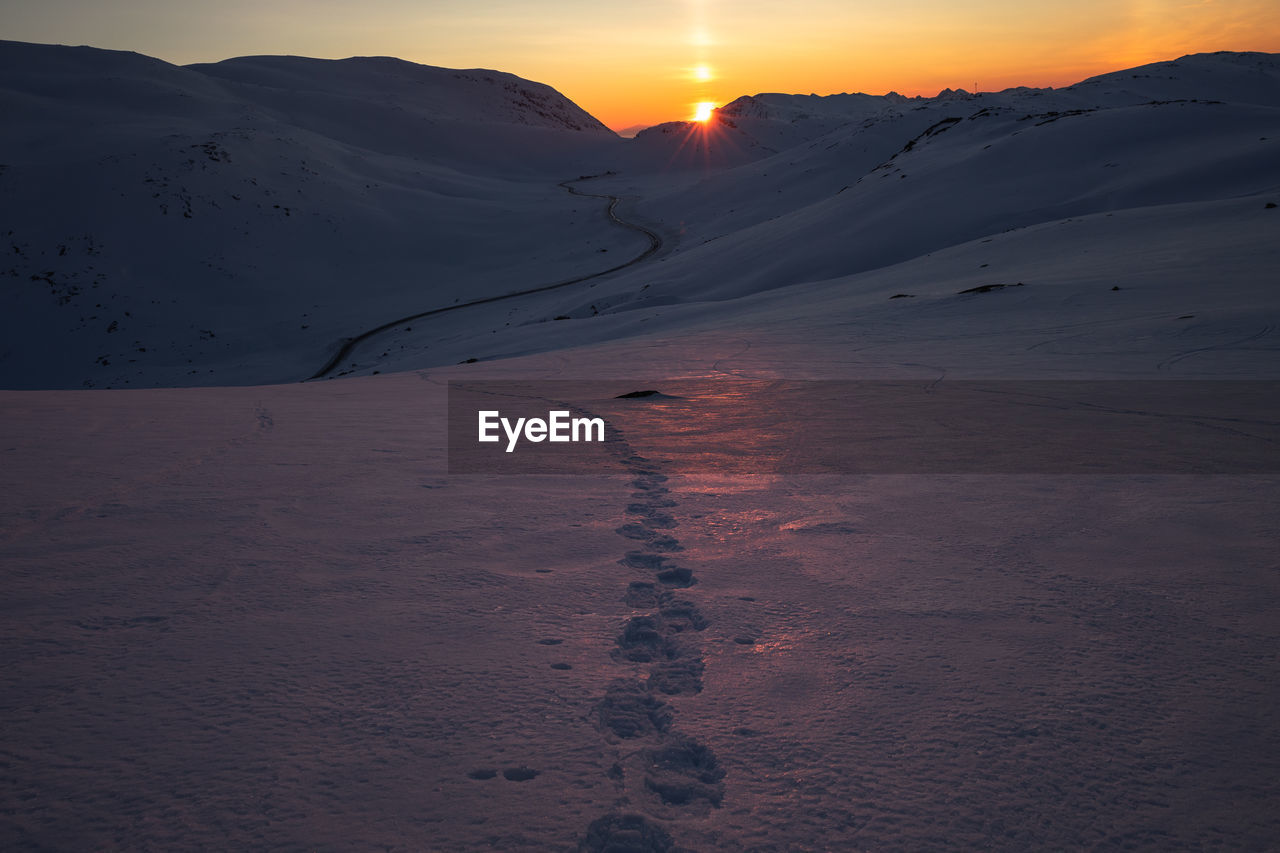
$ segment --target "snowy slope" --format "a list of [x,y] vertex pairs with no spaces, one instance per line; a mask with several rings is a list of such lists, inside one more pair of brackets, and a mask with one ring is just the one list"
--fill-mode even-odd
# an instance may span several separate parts
[[[650,140],[621,144],[596,131],[535,127],[538,138],[600,138],[612,174],[574,183],[581,191],[625,197],[618,213],[660,231],[664,248],[634,266],[566,288],[456,310],[390,329],[350,353],[354,378],[240,387],[0,391],[0,732],[0,847],[14,849],[774,850],[1268,849],[1280,835],[1274,784],[1280,776],[1280,586],[1277,571],[1280,208],[1274,56],[1191,57],[1060,90],[886,102],[760,98],[766,112],[741,120],[760,145],[726,166]],[[0,338],[2,385],[177,384],[303,379],[343,336],[405,313],[639,254],[648,241],[604,218],[605,199],[571,196],[554,181],[600,171],[581,157],[499,174],[502,147],[413,148],[415,115],[398,125],[376,94],[435,74],[388,61],[237,60],[196,72],[129,55],[8,45],[0,161],[10,255]],[[589,473],[504,476],[451,472],[448,382],[466,384],[488,404],[564,405],[548,379],[592,380],[582,406],[609,418],[612,438]],[[852,381],[874,378],[942,400],[965,378],[986,381],[976,403],[941,414],[968,457],[926,475],[838,473],[920,432],[913,405],[867,434]],[[1007,446],[1004,418],[1056,425],[1058,416],[1090,425],[1062,474],[992,464],[1045,443],[1038,430]],[[1262,404],[1243,411],[1183,408],[1178,380],[1204,380],[1216,394],[1262,388]],[[1173,437],[1109,460],[1087,441],[1155,424]],[[529,141],[504,94],[459,123]],[[1056,379],[1136,380],[1100,403]],[[84,362],[124,335],[139,346],[85,376]],[[386,134],[326,119],[385,109]],[[518,380],[503,398],[476,381]],[[844,464],[810,474],[805,458]],[[489,94],[504,85],[452,79]],[[1012,395],[998,382],[1036,380]]]
[[[390,362],[400,369],[422,365],[428,342],[443,355],[437,365],[470,358],[490,359],[637,334],[650,338],[713,326],[730,334],[745,310],[764,319],[752,327],[766,339],[781,317],[804,312],[847,334],[898,335],[892,363],[910,361],[909,348],[926,339],[940,341],[931,365],[953,360],[956,330],[974,322],[967,300],[949,300],[965,288],[1023,282],[1029,289],[1000,297],[1028,308],[1024,321],[1030,329],[1090,324],[1100,309],[1116,350],[1138,341],[1122,371],[1140,374],[1174,353],[1159,354],[1166,328],[1149,328],[1191,313],[1199,320],[1175,333],[1200,338],[1214,351],[1223,342],[1246,340],[1270,349],[1280,317],[1274,275],[1280,219],[1269,205],[1280,200],[1280,96],[1274,56],[1190,57],[1180,82],[1201,95],[1220,62],[1251,80],[1236,102],[1229,86],[1215,99],[1151,100],[1152,94],[1170,94],[1165,76],[1156,90],[1109,88],[1102,106],[1086,107],[1076,88],[1058,91],[1018,90],[969,98],[920,99],[906,109],[892,97],[876,116],[849,123],[767,158],[720,170],[634,171],[595,180],[589,185],[637,200],[629,209],[662,226],[673,251],[661,259],[535,302],[474,310],[475,323],[489,335],[466,335],[432,323],[393,339],[406,350]],[[1055,369],[1042,341],[1025,355],[1004,354],[991,370]],[[930,310],[899,294],[948,296]],[[1147,85],[1153,77],[1113,74],[1119,82]],[[386,369],[364,353],[362,370]],[[1262,368],[1246,357],[1236,369]],[[985,301],[980,318],[996,307]]]
[[[467,323],[432,317],[386,335],[390,357],[366,347],[352,355],[358,372],[410,370],[434,354],[446,365],[472,359],[498,367],[514,356],[546,353],[537,364],[556,377],[702,376],[691,358],[711,346],[718,373],[816,378],[886,377],[1089,378],[1276,378],[1280,337],[1280,309],[1273,271],[1280,263],[1280,221],[1261,199],[1250,198],[1152,207],[1064,219],[981,238],[878,269],[717,301],[689,302],[646,285],[656,273],[623,275],[640,292],[618,296],[613,305],[602,281],[585,299],[570,291],[548,295],[531,306],[482,305],[464,312]],[[737,280],[716,271],[724,259],[707,264],[707,276],[727,287]],[[625,364],[617,374],[603,374],[605,364]],[[658,265],[657,270],[676,265],[678,257]],[[962,291],[1004,284],[982,293]]]
[[[739,150],[758,149],[788,133],[782,152],[714,175],[668,194],[650,193],[643,209],[669,221],[679,216],[689,241],[730,236],[788,264],[816,265],[840,251],[868,256],[828,261],[827,274],[840,263],[881,265],[972,237],[1068,215],[1156,203],[1272,191],[1276,184],[1277,111],[1280,107],[1280,68],[1274,57],[1255,53],[1191,57],[1096,78],[1063,90],[1012,89],[1001,93],[906,99],[896,96],[835,95],[830,97],[763,95],[730,104],[732,131],[713,126],[710,136],[741,135]],[[802,232],[804,253],[781,251]],[[757,233],[746,228],[779,218],[786,220]],[[801,269],[785,274],[795,279],[810,274]]]
[[[1118,257],[1116,280],[1142,275],[1142,264],[1174,274],[1169,298],[1195,286],[1186,269],[1207,277],[1229,244],[1240,259],[1219,300],[1272,317],[1275,310],[1255,282],[1266,280],[1275,216],[1265,211],[1280,187],[1280,62],[1265,53],[1200,55],[1102,76],[1059,90],[1012,89],[997,93],[944,92],[934,98],[762,95],[737,100],[705,126],[676,123],[621,141],[547,88],[494,72],[437,70],[381,57],[327,62],[293,57],[253,57],[182,69],[132,54],[8,44],[7,99],[17,120],[6,125],[4,174],[11,293],[0,368],[9,387],[160,385],[284,381],[311,376],[351,337],[398,318],[610,270],[647,250],[645,237],[605,218],[606,199],[570,195],[558,182],[587,174],[578,191],[621,197],[617,214],[662,236],[662,251],[633,266],[561,290],[455,311],[375,335],[344,359],[341,372],[382,372],[586,345],[618,335],[683,330],[707,321],[710,303],[724,325],[742,312],[789,311],[809,283],[832,282],[841,296],[823,309],[849,321],[869,300],[887,299],[872,272],[897,267],[978,285],[1035,278],[1037,270],[989,253],[970,270],[939,268],[930,255],[964,246],[1001,247],[1007,233],[1100,216],[1097,255]],[[1142,232],[1106,234],[1104,226],[1166,218],[1185,231],[1180,273]]]
[[[906,340],[882,317],[867,340],[832,314],[829,293],[722,325],[482,365],[271,387],[0,393],[0,543],[6,599],[0,840],[8,847],[379,847],[444,850],[608,850],[604,839],[643,838],[642,851],[844,847],[1014,850],[1134,845],[1153,848],[1264,847],[1280,828],[1270,802],[1280,756],[1277,732],[1275,456],[1253,476],[987,474],[813,476],[749,453],[787,427],[796,373],[855,376],[879,369],[926,377],[970,364],[993,375],[1072,361],[1106,376],[1127,348],[1176,359],[1186,325],[1164,316],[1165,340],[1133,340],[1134,325],[1107,322],[1100,291],[1084,326],[1048,328],[1028,293],[920,294],[933,314],[960,300],[934,340]],[[586,402],[625,431],[626,441],[592,474],[488,476],[449,473],[445,382],[519,376],[537,399],[540,379],[574,374],[616,378]],[[1168,448],[1185,465],[1223,442],[1266,453],[1276,424],[1206,418],[1199,443]],[[645,642],[671,651],[686,680],[658,690]],[[760,469],[734,476],[697,461],[709,445]],[[652,564],[690,569],[697,584],[663,591]],[[656,402],[611,400],[617,394],[655,386],[672,395]],[[1069,404],[1043,382],[1027,408]],[[1273,355],[1235,350],[1232,358],[1274,363]],[[1115,413],[1131,422],[1150,416],[1132,406]],[[1043,233],[1026,257],[1058,241]]]
[[[365,57],[334,61],[292,57],[244,57],[213,64],[192,65],[186,68],[222,82],[240,99],[288,117],[290,124],[364,150],[476,166],[483,164],[500,173],[533,171],[562,164],[568,155],[579,154],[615,136],[610,130],[550,87],[498,71],[438,69],[388,57]],[[512,125],[521,130],[513,137]]]
[[[691,278],[710,265],[730,273],[722,283],[703,282],[703,296],[746,292],[869,269],[906,260],[949,245],[1055,219],[1153,205],[1275,193],[1280,187],[1280,114],[1278,107],[1177,102],[1105,109],[1067,116],[976,107],[936,119],[937,113],[895,121],[896,135],[872,128],[823,137],[823,145],[794,149],[641,205],[648,217],[669,220],[679,214],[687,225],[685,262]],[[687,278],[671,287],[687,293]],[[769,205],[750,203],[765,197]]]
[[417,310],[511,289],[514,283],[549,283],[609,266],[605,252],[621,253],[640,243],[555,184],[621,142],[547,87],[492,72],[448,72],[380,58],[332,62],[277,57],[182,69],[134,54],[6,43],[0,52],[6,120],[0,138],[6,294],[0,352],[4,384],[20,387],[282,381],[313,371],[345,333]]
[[821,137],[836,129],[902,120],[907,114],[923,114],[935,121],[949,115],[967,115],[985,108],[1004,107],[1030,114],[1127,106],[1166,100],[1225,100],[1233,103],[1275,107],[1280,87],[1274,57],[1266,53],[1201,54],[1102,75],[1062,89],[1017,87],[994,93],[976,93],[947,89],[932,97],[905,97],[893,92],[880,97],[859,93],[824,96],[768,93],[740,97],[716,110],[708,133],[696,134],[700,126],[692,122],[670,122],[647,129],[637,136],[644,148],[664,152],[670,162],[686,168],[722,168],[765,157]]

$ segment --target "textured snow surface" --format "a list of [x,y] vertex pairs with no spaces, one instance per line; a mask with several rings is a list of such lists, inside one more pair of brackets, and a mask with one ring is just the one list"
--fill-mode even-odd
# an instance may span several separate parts
[[[988,239],[993,250],[1018,233],[1100,216],[1085,246],[1063,256],[1057,234],[1044,234],[1038,261],[1069,273],[1112,263],[1116,287],[1137,268],[1160,271],[1168,306],[1190,291],[1274,323],[1274,310],[1255,302],[1256,287],[1274,277],[1280,167],[1280,62],[1269,54],[1202,54],[1100,77],[1060,90],[1021,89],[934,97],[761,95],[736,101],[705,127],[677,122],[623,141],[547,87],[496,72],[435,69],[386,58],[253,57],[182,68],[134,54],[3,42],[2,210],[0,275],[10,309],[0,316],[0,385],[7,387],[131,387],[279,382],[311,377],[352,337],[403,317],[615,270],[649,249],[646,238],[605,215],[613,195],[618,217],[659,234],[663,247],[644,261],[570,288],[440,315],[427,326],[397,327],[361,346],[335,373],[428,367],[556,349],[639,332],[669,332],[699,321],[709,300],[722,317],[737,313],[740,298],[772,291],[775,315],[805,308],[800,293],[815,282],[840,281],[841,297],[823,308],[835,323],[861,323],[878,271],[918,263],[910,290],[977,274],[1032,277],[1039,269],[1009,269],[995,250],[971,267],[941,265],[938,254]],[[1160,216],[1175,219],[1183,237],[1157,248]],[[930,320],[918,310],[897,312],[907,327]],[[1046,321],[1061,305],[1040,302]]]
[[[1280,835],[1280,596],[1276,420],[1269,410],[1182,412],[1111,404],[1118,422],[1156,422],[1194,437],[1152,450],[1165,464],[1077,473],[812,474],[790,460],[797,382],[900,379],[949,392],[961,379],[1042,381],[1046,393],[1010,398],[1029,412],[1099,410],[1055,395],[1055,380],[1276,381],[1280,314],[1280,66],[1271,54],[1201,55],[1103,76],[1071,87],[930,98],[760,95],[735,101],[704,131],[676,122],[622,141],[547,88],[497,72],[432,69],[392,60],[256,57],[182,69],[130,53],[0,43],[1,385],[0,418],[0,846],[5,849],[780,850],[1269,849]],[[611,435],[588,474],[451,474],[447,424],[450,381],[506,406],[484,380],[524,382],[523,405],[559,406],[548,380],[591,380]],[[329,379],[303,383],[352,336],[409,315],[622,267],[565,287],[448,311],[393,326],[350,349]],[[715,451],[738,461],[733,473],[700,458],[708,424],[725,424]],[[968,409],[947,424],[980,449],[986,432]],[[830,425],[798,454],[840,456]],[[872,452],[899,438],[860,432]]]
[[[8,848],[387,847],[398,849],[564,849],[638,825],[689,849],[1050,848],[1136,845],[1143,848],[1266,847],[1280,829],[1272,806],[1279,763],[1275,476],[842,476],[684,474],[647,447],[640,424],[628,425],[629,453],[596,476],[447,476],[440,378],[404,375],[268,388],[4,393],[2,515],[5,604],[0,837]],[[753,417],[733,398],[698,400],[709,416]],[[692,585],[658,579],[676,567],[691,570]],[[778,413],[755,413],[764,431]]]

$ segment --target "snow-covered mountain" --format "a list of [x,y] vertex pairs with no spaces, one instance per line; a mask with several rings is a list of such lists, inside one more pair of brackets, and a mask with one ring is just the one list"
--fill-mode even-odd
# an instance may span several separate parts
[[[896,134],[911,126],[925,127],[941,118],[1000,108],[1034,114],[1123,107],[1168,100],[1220,100],[1232,103],[1274,107],[1277,101],[1277,71],[1273,55],[1227,52],[1195,55],[1103,75],[1061,89],[1017,87],[989,94],[946,89],[933,97],[906,97],[893,92],[880,96],[858,93],[823,96],[768,93],[740,97],[715,111],[712,125],[701,134],[695,134],[698,124],[684,121],[669,122],[643,130],[636,138],[653,149],[669,149],[673,162],[685,167],[720,168],[767,157],[800,144],[815,141],[830,132],[861,124],[863,131],[887,122],[901,122]],[[924,122],[908,120],[912,115]]]
[[[623,142],[541,88],[490,72],[449,72],[385,60],[248,59],[181,69],[128,53],[0,44],[0,287],[0,387],[56,390],[0,390],[0,732],[0,849],[378,849],[464,851],[1271,849],[1280,835],[1280,589],[1276,576],[1280,351],[1280,57],[1245,53],[1188,57],[1067,87],[925,98],[761,95],[735,102],[710,126],[674,124]],[[455,399],[488,407],[582,408],[609,420],[609,440],[573,474],[473,475],[451,427]],[[333,380],[301,383],[341,352]]]
[[[558,348],[567,340],[602,341],[624,334],[655,335],[690,322],[732,329],[739,307],[757,317],[809,313],[826,318],[835,336],[842,327],[870,333],[871,318],[882,316],[906,339],[937,339],[944,350],[957,344],[947,331],[975,322],[970,303],[951,299],[964,288],[1022,281],[1033,288],[1009,299],[1025,305],[1026,322],[1096,324],[1094,288],[1128,290],[1125,301],[1106,304],[1105,321],[1116,339],[1164,340],[1166,329],[1147,326],[1150,317],[1199,313],[1194,328],[1177,332],[1217,352],[1222,341],[1251,339],[1280,324],[1273,281],[1280,219],[1271,207],[1280,195],[1280,60],[1271,54],[1218,54],[1191,57],[1097,78],[1062,90],[1015,89],[985,94],[946,92],[935,98],[764,95],[737,101],[707,126],[677,122],[640,135],[627,153],[630,167],[591,185],[635,200],[627,210],[664,230],[667,254],[594,283],[590,290],[567,290],[477,321],[489,335],[447,343],[448,329],[420,328],[440,355],[486,359]],[[405,367],[421,362],[421,344],[401,335],[396,346],[406,346]],[[1133,350],[1136,363],[1159,364],[1164,357]],[[549,331],[541,321],[559,316],[574,320]],[[1222,313],[1216,326],[1203,312],[1206,300]],[[824,283],[821,296],[805,283]],[[915,298],[888,303],[899,292]]]
[[[643,236],[605,217],[606,194],[625,199],[617,211],[662,236],[662,250],[640,263],[572,287],[382,332],[343,357],[342,371],[369,372],[492,358],[606,339],[645,320],[647,331],[658,327],[651,308],[738,298],[841,278],[913,261],[938,251],[1062,220],[1250,198],[1260,212],[1280,186],[1280,65],[1274,54],[1203,54],[1097,77],[1063,89],[1018,89],[978,94],[947,90],[935,97],[763,94],[735,100],[704,125],[677,121],[622,140],[551,89],[496,72],[430,68],[387,58],[252,57],[181,68],[134,54],[7,43],[0,52],[7,117],[2,134],[6,296],[0,376],[11,387],[91,387],[284,381],[309,377],[350,338],[399,318],[610,271],[649,248]],[[602,197],[571,195],[561,181],[596,174],[573,187]]]
[[264,56],[183,68],[128,52],[0,43],[0,98],[6,118],[0,131],[0,235],[4,236],[5,309],[0,325],[0,372],[6,385],[42,387],[290,380],[350,330],[434,304],[500,292],[529,270],[554,281],[629,245],[623,234],[581,235],[581,220],[597,215],[548,179],[562,180],[622,143],[620,139],[551,88],[497,72],[445,70],[380,57],[329,61]]
[[929,103],[901,113],[897,108],[785,149],[782,153],[726,171],[641,206],[652,216],[684,215],[688,242],[717,241],[688,252],[690,269],[724,253],[745,262],[731,285],[707,285],[703,293],[745,292],[887,266],[938,249],[1017,228],[1069,217],[1159,205],[1267,194],[1280,185],[1280,89],[1271,106],[1182,99],[1071,109],[1054,97],[979,98],[955,103]]

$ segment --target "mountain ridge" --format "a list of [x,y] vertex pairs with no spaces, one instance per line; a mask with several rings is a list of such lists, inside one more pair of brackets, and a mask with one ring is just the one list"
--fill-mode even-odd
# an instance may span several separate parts
[[[80,387],[278,382],[311,375],[348,338],[404,317],[618,269],[604,280],[476,313],[474,322],[450,311],[447,343],[415,329],[371,341],[344,370],[402,369],[536,351],[606,334],[649,332],[664,306],[720,305],[885,268],[955,246],[1060,219],[1156,207],[1266,196],[1280,187],[1280,57],[1268,54],[1202,54],[1091,78],[1071,87],[911,98],[895,95],[758,95],[736,100],[707,124],[668,123],[625,141],[548,88],[500,72],[444,70],[380,56],[322,61],[296,57],[246,57],[198,67],[174,66],[137,54],[2,43],[0,68],[23,68],[0,82],[0,102],[10,119],[0,130],[1,243],[8,308],[0,320],[0,385]],[[665,239],[664,252],[635,269],[618,267],[646,247],[637,233],[617,228],[603,208],[615,206]],[[569,195],[564,183],[597,175],[577,188],[598,198]]]

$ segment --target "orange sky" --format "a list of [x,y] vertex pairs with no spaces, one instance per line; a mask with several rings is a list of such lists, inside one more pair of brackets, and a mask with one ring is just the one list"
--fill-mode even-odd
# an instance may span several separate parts
[[1023,0],[799,0],[787,5],[768,0],[654,0],[641,4],[600,3],[593,0],[367,0],[362,5],[330,0],[113,0],[45,0],[4,12],[5,38],[134,50],[177,63],[212,61],[241,55],[285,53],[332,58],[360,55],[391,55],[435,66],[499,69],[552,85],[613,128],[691,117],[698,101],[724,103],[740,95],[771,91],[826,94],[852,91],[933,95],[945,87],[991,90],[1014,85],[1064,85],[1092,75],[1194,52],[1229,50],[1280,52],[1280,4],[1274,0],[1073,0],[1028,4]]

